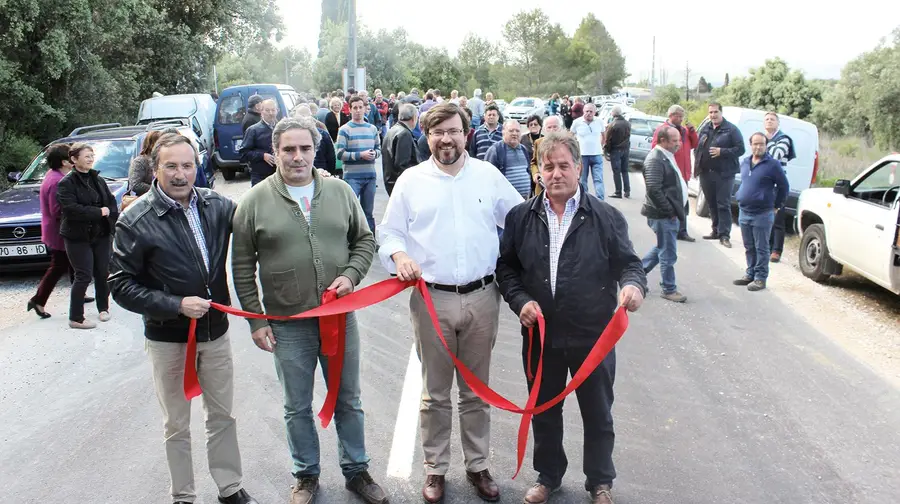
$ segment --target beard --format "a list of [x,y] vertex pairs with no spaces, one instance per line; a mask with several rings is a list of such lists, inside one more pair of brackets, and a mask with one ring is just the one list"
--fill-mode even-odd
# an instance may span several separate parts
[[438,145],[438,149],[434,157],[441,165],[453,165],[459,160],[462,155],[462,150],[455,144],[444,144]]

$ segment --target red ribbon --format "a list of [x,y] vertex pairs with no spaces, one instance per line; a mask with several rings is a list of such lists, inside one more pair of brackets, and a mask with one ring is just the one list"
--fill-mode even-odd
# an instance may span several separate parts
[[[345,314],[373,305],[390,298],[409,287],[415,287],[423,297],[433,325],[440,340],[466,383],[477,397],[496,408],[522,415],[518,433],[516,478],[521,467],[527,445],[529,423],[532,416],[546,411],[562,401],[582,384],[602,362],[628,328],[628,316],[623,306],[618,309],[581,366],[562,392],[552,399],[540,405],[536,405],[542,379],[543,363],[543,351],[545,347],[545,321],[542,315],[538,315],[539,338],[541,345],[536,374],[524,410],[489,387],[464,365],[450,349],[442,332],[430,294],[423,280],[404,282],[392,277],[339,298],[334,291],[326,291],[322,305],[302,313],[290,316],[273,316],[248,312],[211,302],[211,307],[223,312],[247,318],[275,320],[294,320],[320,317],[320,334],[322,341],[322,352],[329,357],[328,388],[325,403],[318,414],[323,427],[327,426],[333,415],[340,384],[343,361],[346,321]],[[185,396],[188,401],[202,393],[196,370],[196,320],[192,320],[188,338],[184,377]],[[529,332],[529,347],[528,371],[529,376],[533,334],[533,327]]]

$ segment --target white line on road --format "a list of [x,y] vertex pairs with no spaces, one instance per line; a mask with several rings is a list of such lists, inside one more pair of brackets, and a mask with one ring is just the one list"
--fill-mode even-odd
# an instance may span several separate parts
[[420,363],[413,344],[411,349],[399,406],[387,468],[387,477],[408,479],[411,473],[414,454],[416,437],[418,430],[419,407],[422,383]]

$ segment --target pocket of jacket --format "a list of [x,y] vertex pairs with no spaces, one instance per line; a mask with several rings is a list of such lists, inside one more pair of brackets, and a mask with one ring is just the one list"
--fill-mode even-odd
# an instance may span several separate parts
[[271,272],[271,281],[273,292],[276,302],[285,305],[296,304],[300,302],[300,291],[298,279],[295,268],[284,272]]

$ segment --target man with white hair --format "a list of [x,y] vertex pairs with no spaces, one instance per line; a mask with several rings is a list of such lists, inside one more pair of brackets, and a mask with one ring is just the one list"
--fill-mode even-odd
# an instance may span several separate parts
[[[539,146],[543,139],[543,136],[534,142],[531,162],[530,167],[531,176],[534,183],[534,197],[542,193],[542,182],[540,178],[539,164],[537,154]],[[542,130],[542,135],[546,136],[551,133],[560,131],[564,131],[561,118],[557,115],[553,115],[546,118],[543,123]]]
[[485,103],[482,99],[482,91],[480,88],[476,88],[473,93],[473,98],[468,101],[468,107],[472,113],[472,121],[471,125],[472,129],[476,129],[481,126],[485,112]]
[[589,103],[584,106],[583,116],[574,120],[571,129],[577,138],[580,146],[582,169],[580,176],[580,183],[588,192],[588,173],[593,179],[596,197],[605,201],[603,174],[603,154],[602,150],[605,134],[603,125],[595,119],[596,107],[593,103]]
[[383,177],[386,191],[390,195],[399,176],[408,168],[418,164],[418,160],[412,130],[417,122],[418,111],[414,105],[406,103],[400,105],[398,116],[398,122],[389,130],[382,143]]
[[450,96],[450,102],[455,104],[459,104],[459,97],[458,90],[455,89],[451,91]]
[[[665,126],[674,128],[681,134],[681,148],[674,155],[680,172],[685,182],[689,181],[692,173],[691,160],[691,151],[697,147],[699,138],[695,128],[688,122],[684,122],[685,116],[685,110],[677,104],[671,106],[667,111],[668,121],[659,127],[654,133],[651,146],[656,148],[660,130]],[[690,209],[688,203],[685,207],[684,216],[681,220],[677,239],[688,242],[695,242],[694,238],[689,235],[687,231],[686,219]]]

